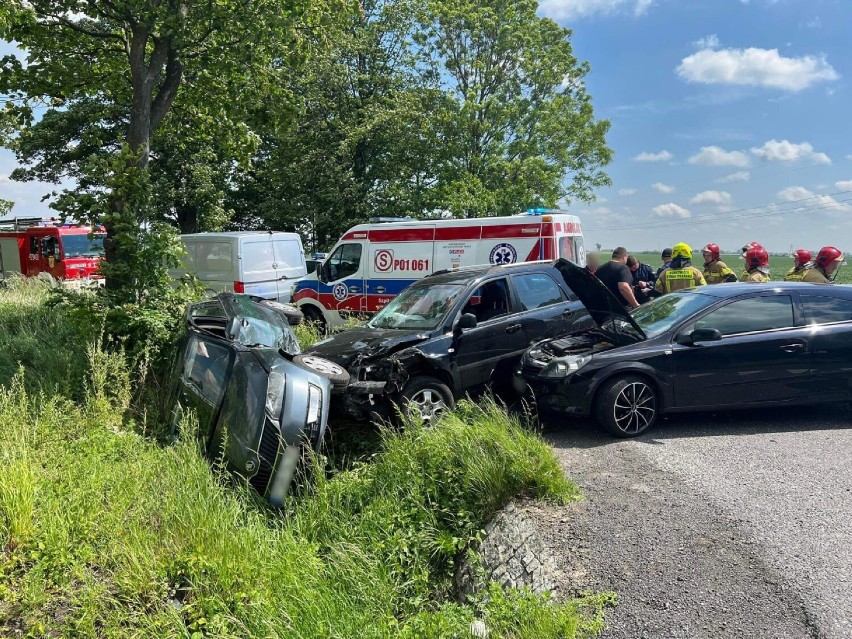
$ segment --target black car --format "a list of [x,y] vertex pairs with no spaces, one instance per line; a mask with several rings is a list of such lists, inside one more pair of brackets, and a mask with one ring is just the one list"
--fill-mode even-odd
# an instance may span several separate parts
[[435,273],[407,287],[363,327],[345,331],[316,344],[309,352],[333,361],[348,369],[351,379],[342,401],[342,410],[356,417],[366,417],[373,413],[386,413],[395,404],[416,408],[424,421],[431,421],[443,410],[453,407],[456,399],[488,385],[510,389],[512,374],[521,356],[530,344],[565,333],[575,322],[588,314],[551,262],[460,269]]
[[211,459],[223,457],[229,469],[246,478],[253,487],[273,503],[280,503],[289,488],[303,445],[318,449],[326,429],[332,383],[328,376],[349,378],[337,365],[320,359],[301,356],[286,313],[279,305],[225,292],[212,299],[189,305],[172,375],[168,401],[173,427],[177,428],[188,410],[198,418],[200,444]]
[[852,286],[778,282],[722,284],[683,290],[660,297],[628,313],[597,278],[563,259],[555,265],[588,309],[598,327],[538,343],[525,354],[516,377],[519,387],[528,384],[535,393],[540,407],[578,416],[593,416],[598,423],[613,434],[624,437],[638,435],[650,427],[662,413],[852,401]]

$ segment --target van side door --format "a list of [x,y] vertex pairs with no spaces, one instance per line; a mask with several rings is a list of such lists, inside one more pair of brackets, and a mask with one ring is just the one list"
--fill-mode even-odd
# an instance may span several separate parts
[[292,284],[294,280],[305,276],[307,272],[304,251],[299,236],[281,237],[276,236],[273,241],[274,257],[274,267],[277,280],[278,301],[288,303],[290,302]]

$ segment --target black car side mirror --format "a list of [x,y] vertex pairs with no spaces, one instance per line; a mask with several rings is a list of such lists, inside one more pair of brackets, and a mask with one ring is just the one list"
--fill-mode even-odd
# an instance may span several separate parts
[[477,325],[477,319],[475,315],[471,313],[465,313],[461,315],[461,316],[455,326],[455,332],[460,332],[463,330],[475,328]]
[[698,328],[687,334],[683,334],[679,335],[676,341],[679,343],[688,345],[700,342],[717,341],[721,340],[722,338],[721,332],[717,329],[711,328]]

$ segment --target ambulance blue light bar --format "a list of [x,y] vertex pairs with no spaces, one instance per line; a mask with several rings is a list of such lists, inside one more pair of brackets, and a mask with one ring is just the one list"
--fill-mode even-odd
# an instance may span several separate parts
[[527,215],[542,215],[552,213],[558,213],[557,210],[539,207],[535,208],[531,208],[527,210]]

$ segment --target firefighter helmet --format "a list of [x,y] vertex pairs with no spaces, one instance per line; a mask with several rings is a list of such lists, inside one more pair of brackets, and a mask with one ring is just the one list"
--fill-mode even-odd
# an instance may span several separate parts
[[741,252],[744,259],[748,251],[753,248],[763,248],[762,245],[755,241],[751,241],[742,247]]
[[720,259],[720,248],[717,244],[709,243],[702,248],[702,253],[708,252],[711,256],[711,261],[714,261]]
[[825,246],[819,251],[815,260],[816,264],[824,268],[831,262],[843,262],[843,253],[835,247],[831,246]]
[[754,247],[747,250],[746,255],[745,254],[746,268],[749,271],[756,268],[769,266],[769,257],[767,251],[761,247]]
[[687,243],[679,242],[672,247],[672,258],[675,259],[680,258],[690,260],[692,259],[692,252],[691,248]]
[[794,266],[798,267],[802,266],[811,261],[812,257],[812,253],[805,249],[798,249],[790,256],[794,258]]

